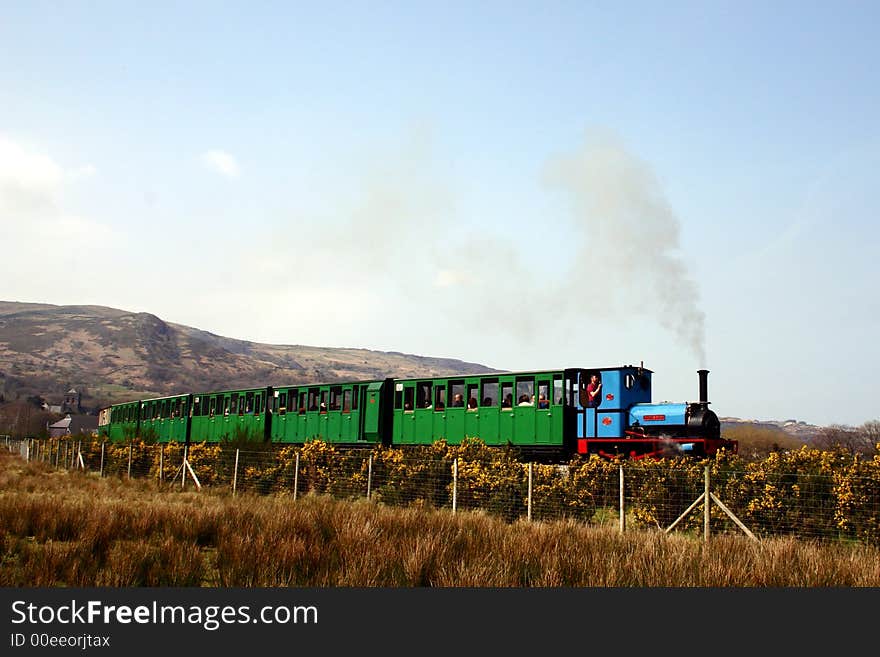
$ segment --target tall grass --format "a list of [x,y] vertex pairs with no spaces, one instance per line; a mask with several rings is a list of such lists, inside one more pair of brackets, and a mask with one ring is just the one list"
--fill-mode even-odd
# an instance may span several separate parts
[[531,523],[521,520],[510,523],[479,512],[453,514],[446,510],[389,507],[366,501],[346,502],[309,494],[294,502],[289,496],[230,495],[213,492],[157,491],[151,482],[104,479],[78,472],[56,471],[2,453],[0,463],[0,586],[177,586],[526,587],[683,587],[880,586],[880,551],[861,545],[798,542],[794,539],[769,539],[756,544],[743,537],[727,535],[714,538],[707,544],[690,536],[647,532],[618,533],[614,527],[590,527],[574,522]]

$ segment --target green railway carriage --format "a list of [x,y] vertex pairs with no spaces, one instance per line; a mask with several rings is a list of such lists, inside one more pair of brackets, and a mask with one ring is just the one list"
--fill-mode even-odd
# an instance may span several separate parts
[[314,439],[341,445],[359,445],[381,443],[383,424],[390,421],[386,407],[383,411],[383,389],[391,387],[389,381],[367,381],[299,386],[279,386],[271,389],[271,410],[270,437],[272,442],[287,443],[302,443]]
[[140,401],[140,421],[138,431],[139,437],[163,443],[172,442],[185,443],[189,435],[189,414],[193,395],[185,394],[144,400]]
[[123,441],[133,438],[138,435],[139,413],[140,401],[132,401],[111,406],[110,411],[110,422],[107,434],[112,441]]
[[444,438],[449,444],[459,444],[465,437],[478,438],[489,445],[514,445],[536,452],[556,452],[567,446],[571,439],[566,440],[566,389],[571,389],[573,377],[570,370],[543,371],[399,380],[394,381],[392,444],[398,445],[425,445]]
[[261,441],[267,439],[269,435],[271,387],[198,393],[192,396],[192,412],[190,433],[189,437],[191,442],[217,442],[228,440],[244,439]]

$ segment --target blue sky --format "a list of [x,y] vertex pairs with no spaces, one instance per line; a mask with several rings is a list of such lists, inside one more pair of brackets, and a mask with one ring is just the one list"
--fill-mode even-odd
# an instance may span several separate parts
[[642,361],[654,371],[655,399],[690,400],[698,396],[696,369],[707,366],[712,407],[721,415],[857,425],[880,416],[873,378],[880,365],[875,339],[880,327],[877,254],[880,162],[877,3],[320,3],[18,3],[0,5],[0,221],[7,253],[0,265],[0,299],[63,304],[90,303],[141,311],[227,336],[265,342],[360,347],[459,358],[505,369],[617,365]]

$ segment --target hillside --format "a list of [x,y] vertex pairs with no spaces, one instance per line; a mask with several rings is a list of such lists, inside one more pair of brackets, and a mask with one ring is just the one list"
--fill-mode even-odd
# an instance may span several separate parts
[[264,344],[223,337],[202,330],[165,321],[149,313],[136,313],[100,306],[64,306],[0,301],[0,393],[7,401],[36,394],[57,403],[71,386],[82,393],[82,406],[93,409],[111,402],[190,391],[225,389],[272,384],[299,384],[323,381],[376,379],[388,376],[411,377],[495,371],[483,365],[452,359],[359,349]]

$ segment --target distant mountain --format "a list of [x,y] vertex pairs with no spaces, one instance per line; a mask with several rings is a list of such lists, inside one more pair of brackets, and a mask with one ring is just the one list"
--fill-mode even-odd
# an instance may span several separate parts
[[7,401],[37,394],[56,404],[71,387],[82,394],[82,406],[93,409],[111,402],[184,392],[228,389],[255,386],[375,379],[387,377],[410,377],[481,373],[497,371],[480,364],[453,359],[360,349],[264,344],[223,337],[202,330],[165,321],[149,313],[136,313],[100,306],[65,306],[0,301],[0,393]]

